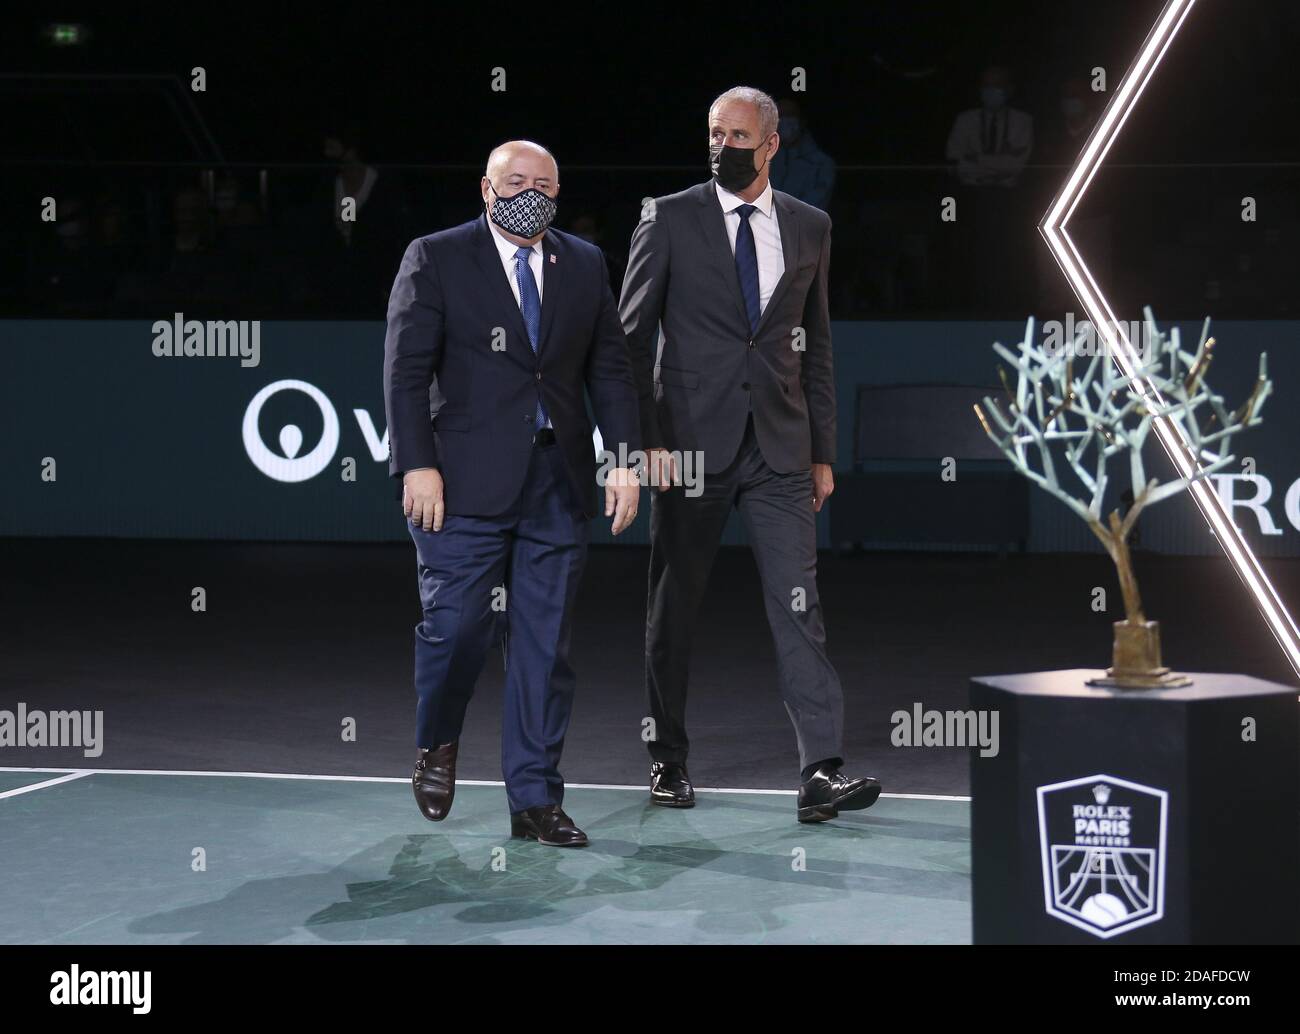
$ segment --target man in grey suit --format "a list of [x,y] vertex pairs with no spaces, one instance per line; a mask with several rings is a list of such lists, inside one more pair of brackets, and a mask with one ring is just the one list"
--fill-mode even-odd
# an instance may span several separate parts
[[[646,204],[633,238],[619,307],[638,385],[642,433],[653,484],[646,659],[647,693],[655,731],[650,741],[652,802],[669,807],[691,807],[695,797],[687,769],[686,695],[693,628],[726,520],[733,506],[740,511],[757,561],[768,619],[775,640],[783,699],[796,731],[802,771],[797,814],[801,822],[819,822],[875,803],[881,786],[873,777],[850,779],[842,773],[843,690],[828,656],[816,580],[815,515],[833,489],[836,423],[827,287],[831,224],[825,213],[769,186],[770,160],[779,147],[777,107],[770,96],[755,89],[737,86],[716,98],[708,115],[712,180]],[[702,458],[702,490],[683,491],[677,462],[685,452]]]

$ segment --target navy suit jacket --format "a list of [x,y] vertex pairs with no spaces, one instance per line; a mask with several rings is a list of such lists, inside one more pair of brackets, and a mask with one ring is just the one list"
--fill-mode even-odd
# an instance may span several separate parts
[[385,346],[384,383],[392,475],[420,467],[437,467],[443,475],[445,508],[448,515],[493,516],[506,512],[518,499],[528,467],[539,395],[550,418],[577,499],[589,518],[597,513],[595,451],[584,391],[590,399],[606,450],[640,450],[638,398],[627,346],[601,250],[577,237],[551,229],[544,234],[540,342],[535,355],[485,216],[409,243],[390,295]]

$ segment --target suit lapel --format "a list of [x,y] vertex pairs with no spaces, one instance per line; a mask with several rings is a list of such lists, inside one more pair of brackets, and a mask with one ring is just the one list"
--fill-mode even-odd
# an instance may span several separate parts
[[749,319],[736,269],[735,260],[726,228],[725,219],[713,182],[709,181],[700,187],[700,224],[709,256],[722,270],[739,318],[748,336]]
[[794,275],[799,252],[799,221],[790,205],[788,206],[783,196],[773,192],[773,206],[777,217],[780,233],[784,264],[784,269],[761,316],[756,334],[764,329],[772,313],[776,310],[783,295]]
[[495,310],[506,313],[506,352],[530,368],[534,365],[532,350],[519,306],[515,299],[490,228],[484,215],[479,222],[473,251],[475,260],[480,267],[489,286]]
[[557,251],[555,235],[548,231],[542,241],[543,259],[541,288],[542,298],[538,353],[539,357],[548,341],[555,319],[555,313],[561,305],[561,296],[567,264]]

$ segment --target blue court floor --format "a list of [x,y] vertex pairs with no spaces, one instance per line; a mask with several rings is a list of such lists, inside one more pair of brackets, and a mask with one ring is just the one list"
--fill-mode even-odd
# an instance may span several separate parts
[[587,849],[555,849],[510,838],[504,790],[497,784],[460,783],[450,818],[435,825],[419,816],[406,780],[295,776],[0,769],[0,943],[968,943],[970,938],[969,802],[959,799],[884,796],[874,807],[821,825],[798,825],[793,794],[767,791],[703,791],[692,811],[650,807],[644,788],[570,786],[564,806],[593,840]]

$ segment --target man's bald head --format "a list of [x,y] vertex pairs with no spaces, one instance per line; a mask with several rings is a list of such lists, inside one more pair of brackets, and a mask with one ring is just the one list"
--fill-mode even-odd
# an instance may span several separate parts
[[504,196],[511,196],[519,190],[535,187],[553,196],[559,184],[558,166],[552,154],[544,147],[534,142],[525,140],[516,140],[504,143],[495,148],[488,157],[484,178],[491,181],[492,187]]
[[[534,189],[553,199],[557,197],[559,188],[558,165],[549,151],[540,145],[526,140],[516,140],[501,144],[490,153],[481,182],[481,195],[490,219],[498,199],[511,199],[525,190]],[[540,233],[534,238],[518,237],[507,232],[506,236],[515,243],[539,241]]]

